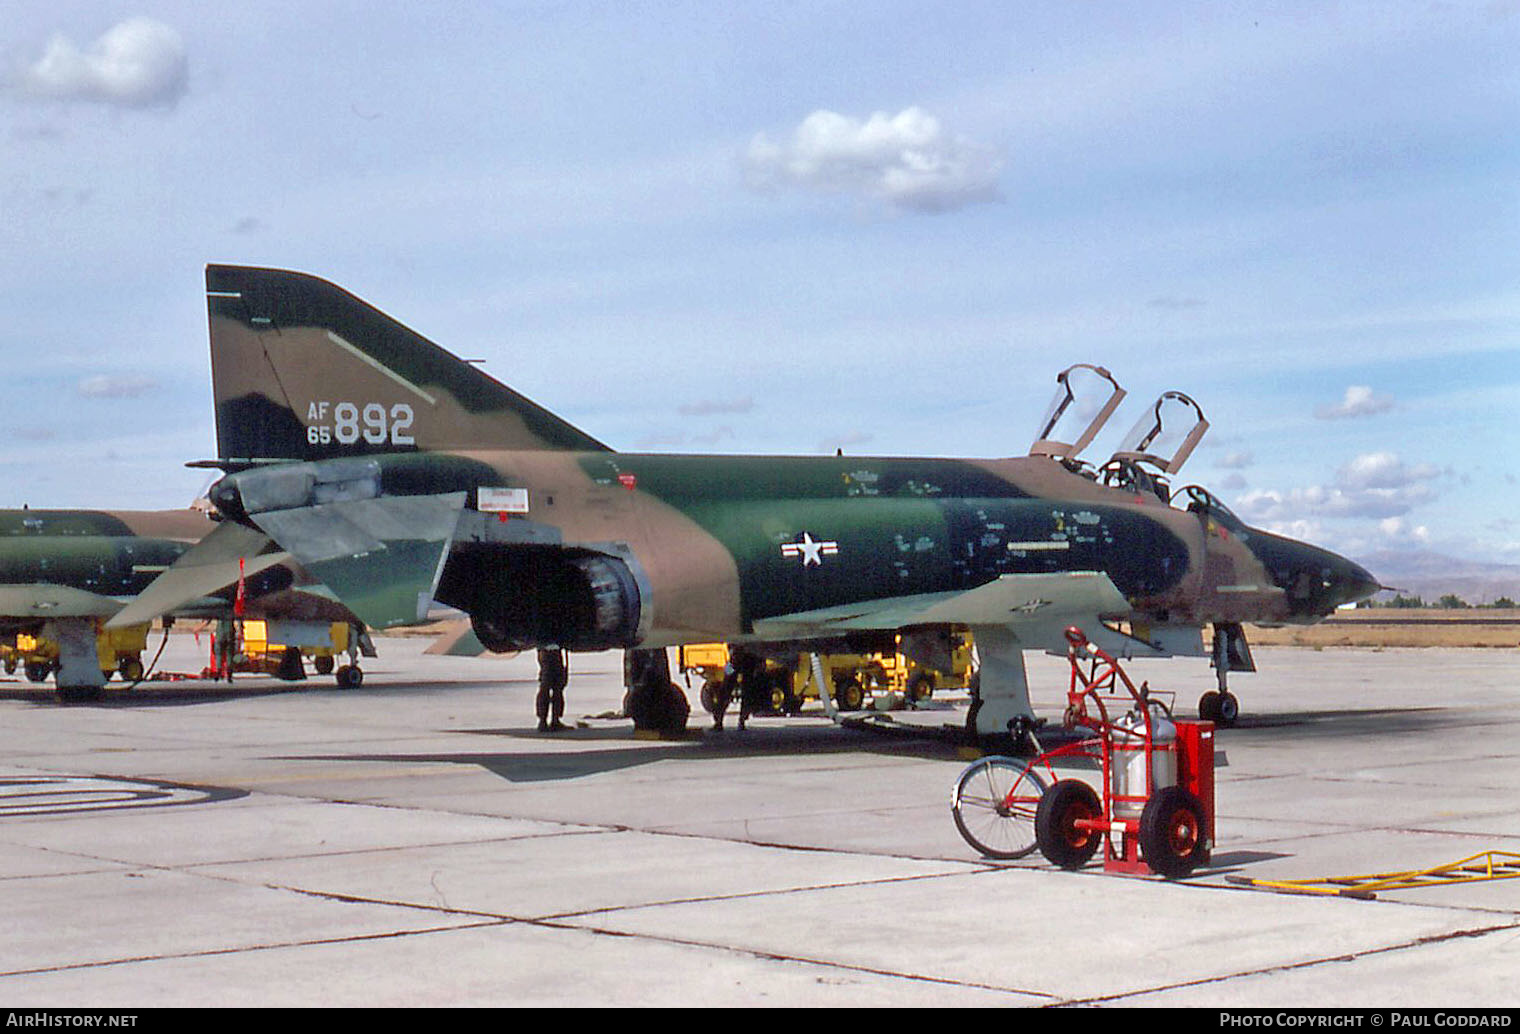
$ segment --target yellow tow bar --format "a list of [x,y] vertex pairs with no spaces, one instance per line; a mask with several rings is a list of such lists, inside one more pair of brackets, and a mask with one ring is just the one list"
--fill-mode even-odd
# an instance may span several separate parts
[[1279,881],[1226,876],[1227,882],[1237,885],[1288,893],[1328,895],[1374,900],[1378,892],[1411,889],[1422,887],[1476,882],[1520,877],[1520,854],[1500,851],[1487,851],[1449,864],[1426,869],[1343,877]]

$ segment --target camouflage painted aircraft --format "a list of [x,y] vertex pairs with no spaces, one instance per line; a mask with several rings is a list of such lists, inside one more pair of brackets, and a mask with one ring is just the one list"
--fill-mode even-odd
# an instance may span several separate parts
[[[102,627],[218,526],[205,511],[191,508],[166,511],[57,510],[24,508],[0,510],[0,642],[8,671],[16,664],[18,635],[46,642],[52,655],[46,662],[27,662],[27,676],[38,682],[53,674],[60,697],[68,702],[96,699],[113,672],[102,666]],[[288,554],[271,552],[247,562],[234,551],[217,554],[211,550],[196,553],[198,580],[207,591],[187,596],[169,613],[183,617],[232,617],[237,583],[242,581],[247,616],[316,623],[353,620],[346,610],[306,584]],[[123,665],[122,677],[140,677],[140,670]],[[113,622],[113,629],[146,623]]]
[[226,471],[209,496],[227,520],[115,620],[131,622],[208,588],[191,576],[201,551],[262,555],[286,550],[372,628],[417,623],[435,600],[467,612],[482,643],[499,652],[549,645],[575,650],[625,649],[629,660],[630,710],[637,725],[657,728],[683,725],[688,705],[669,679],[665,646],[720,640],[735,645],[741,674],[753,658],[871,647],[903,634],[906,653],[931,660],[952,630],[973,631],[982,667],[969,725],[980,736],[998,736],[1029,709],[1022,650],[1065,650],[1064,628],[1077,623],[1100,645],[1128,656],[1206,655],[1199,629],[1211,624],[1221,689],[1201,709],[1228,720],[1237,708],[1224,683],[1226,671],[1251,668],[1242,622],[1312,622],[1378,589],[1369,572],[1330,551],[1248,527],[1202,488],[1188,488],[1174,507],[1166,481],[1207,426],[1200,415],[1172,457],[1158,455],[1163,410],[1197,406],[1179,393],[1164,395],[1114,460],[1095,470],[1076,457],[1124,394],[1117,386],[1085,431],[1066,443],[1055,434],[1080,408],[1071,387],[1076,373],[1109,375],[1095,367],[1075,367],[1059,378],[1057,399],[1030,456],[1003,459],[664,455],[619,453],[333,284],[288,271],[211,265],[206,276],[219,458],[199,463]]
[[[123,609],[125,597],[137,595],[214,527],[206,513],[193,510],[118,512],[79,510],[0,510],[0,643],[14,648],[18,634],[45,639],[57,645],[56,676],[60,694],[69,700],[97,695],[110,671],[102,671],[97,648],[97,626]],[[47,669],[33,664],[28,675],[45,679]]]

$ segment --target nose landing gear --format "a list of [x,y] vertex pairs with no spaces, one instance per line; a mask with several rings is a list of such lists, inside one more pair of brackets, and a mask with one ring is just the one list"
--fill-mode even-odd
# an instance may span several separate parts
[[1218,689],[1204,694],[1199,700],[1198,711],[1200,719],[1213,722],[1220,727],[1234,726],[1240,714],[1239,700],[1228,690],[1228,676],[1231,671],[1254,672],[1256,668],[1242,626],[1237,623],[1215,623],[1212,644],[1212,664],[1215,669]]

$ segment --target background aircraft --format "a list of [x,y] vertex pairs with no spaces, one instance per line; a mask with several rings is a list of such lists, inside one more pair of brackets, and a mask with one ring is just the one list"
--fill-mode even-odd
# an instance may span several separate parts
[[[8,671],[17,667],[19,636],[42,642],[47,659],[26,661],[28,677],[38,682],[53,674],[60,697],[68,702],[96,699],[116,668],[126,680],[142,676],[138,655],[147,628],[138,627],[136,639],[121,633],[144,622],[116,622],[109,631],[103,627],[218,525],[205,510],[133,511],[22,509],[0,510],[0,648]],[[270,553],[246,563],[241,556],[202,551],[191,573],[203,592],[191,592],[164,613],[182,617],[213,618],[234,616],[236,584],[242,577],[246,616],[297,622],[353,621],[347,610],[322,595],[320,587],[305,584],[287,554]],[[364,639],[367,656],[374,654]]]
[[[723,641],[736,645],[741,675],[749,658],[861,646],[902,634],[905,654],[931,656],[950,629],[974,631],[982,666],[969,725],[978,736],[997,736],[1029,708],[1022,650],[1065,649],[1064,627],[1077,623],[1106,648],[1132,656],[1205,655],[1199,629],[1211,624],[1220,672],[1250,666],[1241,622],[1311,622],[1378,589],[1374,577],[1342,556],[1246,526],[1204,489],[1188,488],[1174,507],[1167,482],[1207,427],[1186,395],[1163,395],[1108,465],[1093,470],[1076,457],[1123,396],[1116,386],[1081,433],[1065,443],[1056,430],[1081,410],[1071,375],[1092,366],[1067,371],[1031,456],[1003,459],[620,454],[334,285],[293,271],[212,265],[206,272],[219,458],[204,463],[227,471],[208,496],[227,520],[115,621],[135,620],[206,586],[189,576],[203,556],[290,554],[372,628],[419,622],[434,600],[468,612],[479,640],[494,651],[553,646],[629,650],[630,712],[641,727],[684,724],[688,705],[669,679],[663,648],[684,642]],[[1169,456],[1159,450],[1176,433],[1162,418],[1177,408],[1194,418]],[[1232,718],[1234,698],[1220,692],[1202,709]]]
[[[56,646],[58,656],[49,664],[30,663],[28,675],[39,681],[54,668],[60,696],[77,700],[98,694],[115,664],[102,669],[98,627],[124,607],[123,597],[135,596],[215,526],[206,513],[194,510],[118,512],[83,510],[0,510],[0,644],[14,650],[18,634],[43,639]],[[7,667],[15,665],[14,653],[7,653]]]

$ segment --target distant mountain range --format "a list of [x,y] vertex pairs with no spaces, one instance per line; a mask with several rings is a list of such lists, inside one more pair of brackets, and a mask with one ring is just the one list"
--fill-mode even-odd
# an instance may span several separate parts
[[1360,563],[1375,575],[1383,585],[1398,589],[1405,596],[1418,596],[1427,603],[1434,604],[1444,595],[1453,594],[1473,605],[1491,602],[1501,597],[1520,600],[1520,565],[1475,562],[1426,551],[1385,550],[1357,558]]

